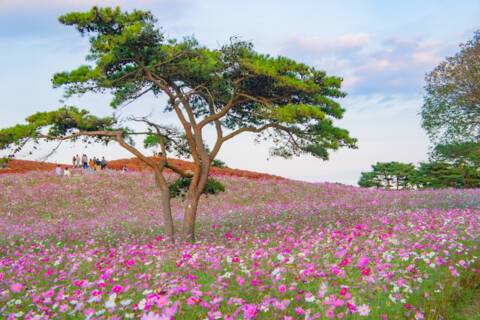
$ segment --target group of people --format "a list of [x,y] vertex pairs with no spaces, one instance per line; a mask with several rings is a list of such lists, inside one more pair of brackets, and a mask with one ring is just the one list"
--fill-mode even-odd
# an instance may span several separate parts
[[88,169],[92,169],[95,171],[101,170],[105,170],[107,167],[107,162],[104,156],[100,159],[95,157],[89,159],[87,155],[83,154],[81,158],[77,153],[77,155],[73,157],[72,163],[74,168],[81,168],[85,170]]
[[71,171],[68,167],[62,168],[63,167],[59,164],[57,164],[55,170],[55,174],[58,176],[64,176],[68,177],[71,176]]
[[[81,169],[85,172],[93,172],[107,169],[108,164],[105,157],[99,158],[96,157],[90,158],[85,154],[80,157],[78,154],[72,158],[72,169],[76,168]],[[71,176],[71,169],[67,166],[63,167],[58,163],[55,169],[55,174],[58,176]]]

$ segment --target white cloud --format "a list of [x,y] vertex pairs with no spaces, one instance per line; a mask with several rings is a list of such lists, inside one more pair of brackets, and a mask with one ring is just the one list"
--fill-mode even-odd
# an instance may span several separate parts
[[359,50],[369,42],[370,36],[366,33],[358,33],[354,34],[346,34],[336,38],[312,37],[291,36],[287,41],[287,47],[292,48],[297,48],[300,50],[305,50],[311,54],[321,54],[335,52],[341,52],[347,50]]
[[429,71],[443,59],[447,50],[453,46],[439,41],[433,41],[420,36],[400,37],[380,37],[365,33],[355,33],[351,34],[345,34],[335,38],[313,37],[305,37],[297,36],[289,38],[284,45],[283,53],[316,66],[332,74],[343,76],[345,89],[356,94],[417,94],[422,91],[424,74]]

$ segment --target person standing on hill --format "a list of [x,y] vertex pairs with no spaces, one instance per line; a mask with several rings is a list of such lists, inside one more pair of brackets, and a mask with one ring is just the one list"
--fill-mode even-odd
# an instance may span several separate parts
[[75,167],[76,165],[77,160],[76,156],[73,156],[72,162],[72,166]]
[[55,169],[55,174],[58,176],[63,176],[63,172],[61,167],[58,163]]
[[82,159],[83,170],[84,169],[88,169],[88,159],[86,154],[83,154]]
[[76,158],[76,162],[75,166],[76,168],[80,168],[81,166],[81,159],[79,155],[77,153]]
[[102,160],[100,161],[101,169],[101,170],[105,170],[107,166],[107,162],[104,156],[102,156]]

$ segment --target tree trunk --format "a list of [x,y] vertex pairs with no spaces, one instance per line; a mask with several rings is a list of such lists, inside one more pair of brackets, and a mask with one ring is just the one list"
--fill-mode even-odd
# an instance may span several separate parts
[[161,193],[162,208],[164,223],[164,230],[166,235],[169,240],[173,243],[175,242],[174,235],[174,224],[171,210],[171,206],[169,190],[168,189],[166,190],[162,190]]
[[173,243],[174,241],[174,224],[171,209],[171,201],[170,192],[166,181],[161,172],[155,171],[155,179],[157,186],[160,190],[160,197],[162,205],[162,211],[164,223],[164,231],[168,239]]
[[195,242],[195,229],[196,217],[198,206],[200,195],[193,194],[188,196],[185,211],[183,225],[183,234],[185,241],[190,242]]
[[206,161],[199,169],[196,173],[198,176],[193,178],[187,196],[186,206],[185,211],[183,225],[183,234],[185,241],[191,242],[195,242],[195,228],[196,218],[199,200],[202,193],[207,182],[210,165],[210,163]]

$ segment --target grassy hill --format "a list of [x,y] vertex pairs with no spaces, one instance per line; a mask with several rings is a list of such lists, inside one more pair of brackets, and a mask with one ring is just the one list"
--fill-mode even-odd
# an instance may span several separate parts
[[[135,318],[150,319],[323,319],[337,318],[360,319],[475,319],[478,314],[479,280],[480,190],[394,191],[369,190],[335,184],[314,184],[264,176],[257,179],[224,175],[217,176],[226,186],[226,192],[216,196],[202,197],[199,209],[198,243],[194,244],[178,243],[173,245],[164,240],[159,201],[152,174],[147,171],[128,172],[109,171],[86,175],[77,174],[69,178],[57,177],[51,172],[0,175],[0,318],[12,318],[115,319]],[[177,227],[182,216],[183,202],[176,198],[172,205]]]

